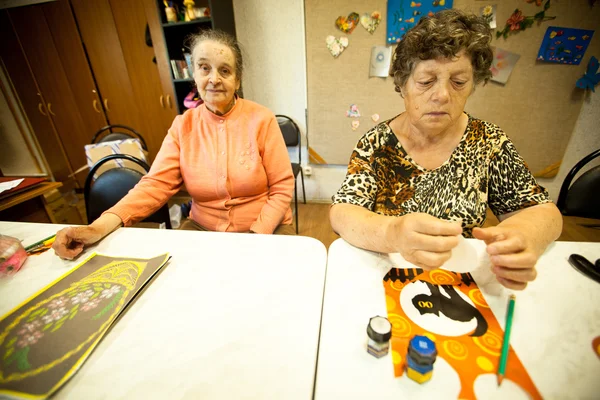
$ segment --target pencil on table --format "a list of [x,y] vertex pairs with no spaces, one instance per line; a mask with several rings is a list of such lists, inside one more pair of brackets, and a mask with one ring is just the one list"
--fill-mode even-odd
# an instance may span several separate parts
[[56,234],[54,234],[50,236],[37,242],[30,245],[25,248],[26,251],[31,251],[31,250],[36,248],[50,243],[50,244],[54,241]]
[[508,306],[502,349],[497,375],[498,387],[501,384],[504,378],[510,345],[510,337],[513,318],[516,297],[513,293],[509,299]]

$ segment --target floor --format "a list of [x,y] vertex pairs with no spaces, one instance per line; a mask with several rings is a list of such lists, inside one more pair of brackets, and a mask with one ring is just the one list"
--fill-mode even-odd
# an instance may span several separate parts
[[[315,203],[308,203],[306,204],[299,204],[299,234],[305,236],[313,237],[321,241],[327,247],[340,236],[333,232],[329,223],[329,204]],[[558,240],[563,241],[571,241],[600,242],[600,228],[596,228],[585,226],[594,223],[598,224],[597,220],[588,219],[573,217],[563,217],[563,231]],[[493,225],[497,224],[497,220],[492,214],[488,214],[486,225]]]

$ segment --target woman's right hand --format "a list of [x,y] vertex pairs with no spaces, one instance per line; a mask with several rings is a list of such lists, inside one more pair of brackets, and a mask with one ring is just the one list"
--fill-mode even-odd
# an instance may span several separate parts
[[462,230],[461,223],[442,220],[425,213],[413,213],[398,217],[394,217],[390,219],[385,235],[390,247],[396,248],[403,258],[421,268],[429,270],[441,267],[452,255],[452,249],[458,245]]
[[97,242],[110,233],[122,225],[122,220],[117,215],[110,213],[105,213],[91,224],[87,226],[77,226],[65,228],[57,232],[55,240],[52,247],[55,251],[56,255],[64,259],[72,259],[78,256],[83,250],[85,246],[93,244]]
[[77,226],[64,228],[57,232],[55,240],[52,247],[55,251],[56,255],[64,259],[72,259],[78,256],[83,250],[86,245],[90,245],[100,240],[103,236],[99,229],[90,225],[88,226]]

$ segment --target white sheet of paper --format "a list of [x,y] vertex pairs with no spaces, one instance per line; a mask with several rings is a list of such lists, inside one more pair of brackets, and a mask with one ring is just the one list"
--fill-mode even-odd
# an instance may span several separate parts
[[18,179],[10,181],[0,183],[0,193],[4,193],[3,192],[11,189],[19,185],[24,179],[22,178],[23,179]]
[[390,65],[391,59],[391,55],[392,47],[384,46],[373,46],[372,49],[370,61],[370,68],[369,77],[387,77],[389,72]]

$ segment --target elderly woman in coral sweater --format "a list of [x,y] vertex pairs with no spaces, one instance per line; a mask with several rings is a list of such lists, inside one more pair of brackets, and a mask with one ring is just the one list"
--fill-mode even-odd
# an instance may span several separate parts
[[190,218],[181,225],[183,229],[271,234],[294,234],[290,205],[294,184],[294,180],[286,146],[276,119],[271,111],[260,105],[238,97],[235,92],[240,88],[243,66],[241,51],[235,38],[224,32],[209,30],[196,35],[191,46],[194,63],[194,78],[204,103],[176,117],[148,174],[117,204],[88,226],[66,228],[58,232],[53,248],[59,257],[71,259],[80,254],[85,246],[95,243],[121,226],[129,226],[152,214],[165,204],[184,184],[193,199]]

